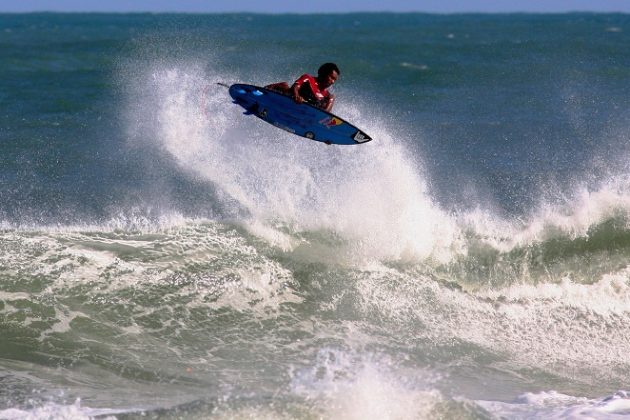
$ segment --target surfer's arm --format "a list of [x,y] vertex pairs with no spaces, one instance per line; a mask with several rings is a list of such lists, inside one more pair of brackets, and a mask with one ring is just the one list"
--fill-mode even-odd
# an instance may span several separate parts
[[297,83],[294,83],[291,89],[291,95],[295,102],[298,103],[302,103],[306,100],[299,94],[299,90],[301,86],[302,85]]
[[330,112],[332,111],[333,106],[335,99],[335,95],[333,94],[329,94],[327,98],[325,100],[325,104],[323,108],[325,111]]

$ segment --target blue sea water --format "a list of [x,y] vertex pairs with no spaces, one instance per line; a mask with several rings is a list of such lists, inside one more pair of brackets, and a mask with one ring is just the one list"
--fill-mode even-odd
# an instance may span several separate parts
[[[0,418],[408,418],[621,418],[630,415],[630,224],[630,54],[630,16],[625,14],[373,14],[317,15],[51,14],[0,14]],[[334,147],[299,138],[244,114],[217,82],[264,84],[295,78],[331,60],[341,68],[334,113],[364,129],[375,140],[359,146]]]

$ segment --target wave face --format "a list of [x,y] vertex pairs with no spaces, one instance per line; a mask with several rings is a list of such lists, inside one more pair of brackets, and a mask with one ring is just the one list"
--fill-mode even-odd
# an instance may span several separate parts
[[[479,15],[363,14],[329,16],[30,14],[0,16],[3,26],[0,77],[0,183],[0,418],[176,417],[373,418],[615,417],[628,414],[630,311],[630,179],[627,168],[630,23],[626,15]],[[217,82],[271,83],[314,71],[323,61],[336,61],[341,69],[335,112],[367,131],[375,140],[356,147],[333,147],[299,138],[243,114]]]

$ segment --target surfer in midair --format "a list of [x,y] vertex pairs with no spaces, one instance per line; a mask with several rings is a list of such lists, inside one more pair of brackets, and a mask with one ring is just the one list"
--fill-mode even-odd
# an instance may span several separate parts
[[301,76],[290,87],[286,81],[264,86],[268,89],[277,91],[286,95],[290,95],[297,103],[307,102],[329,112],[331,111],[335,100],[335,95],[327,91],[337,80],[340,74],[340,71],[337,65],[329,62],[322,65],[318,70],[317,78],[307,73]]

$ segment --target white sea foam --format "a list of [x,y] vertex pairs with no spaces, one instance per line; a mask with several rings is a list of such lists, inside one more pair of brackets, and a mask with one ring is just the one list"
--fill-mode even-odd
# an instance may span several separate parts
[[625,316],[630,313],[630,267],[626,267],[616,272],[603,275],[601,279],[591,284],[582,284],[573,282],[570,278],[566,277],[559,283],[516,284],[500,289],[479,291],[475,295],[488,297],[496,301],[521,303],[539,301],[543,301],[549,306],[560,306],[578,308],[585,312],[591,312],[605,318],[613,316]]
[[410,374],[398,375],[391,371],[393,365],[373,357],[353,355],[334,349],[326,348],[319,351],[315,363],[312,367],[296,370],[292,376],[291,388],[293,393],[319,402],[318,406],[323,408],[325,418],[364,419],[388,419],[431,418],[430,413],[443,398],[440,392],[430,387],[435,378],[428,372],[421,378]]
[[565,196],[561,203],[542,202],[528,215],[516,221],[509,221],[496,216],[491,211],[480,209],[460,215],[459,224],[463,227],[467,226],[474,231],[495,249],[506,252],[518,246],[523,246],[560,236],[570,238],[587,237],[590,229],[610,219],[625,219],[627,229],[630,212],[630,180],[624,176],[617,176],[595,188],[584,185],[578,185],[571,194]]
[[117,415],[128,413],[141,410],[107,409],[94,409],[87,407],[81,405],[81,401],[77,399],[74,404],[67,405],[54,403],[46,403],[38,407],[30,409],[23,409],[11,408],[0,411],[0,420],[28,420],[53,419],[68,420],[91,419],[95,417],[103,418],[105,420],[115,420]]
[[[46,304],[54,297],[68,295],[75,288],[89,287],[81,292],[84,298],[94,302],[111,299],[113,303],[125,298],[120,296],[120,291],[175,284],[178,297],[186,300],[188,309],[195,307],[229,307],[235,310],[258,312],[261,317],[271,316],[281,303],[300,301],[287,286],[294,281],[291,272],[261,254],[236,232],[215,223],[208,223],[201,225],[185,225],[149,235],[136,233],[112,233],[65,231],[26,233],[16,231],[0,235],[0,244],[11,242],[12,248],[6,247],[0,259],[4,274],[11,277],[41,278],[47,285],[42,291],[36,288],[33,292],[0,293],[1,313],[11,317],[17,314],[24,326],[42,320],[42,315],[17,306],[14,302],[29,300]],[[51,326],[42,331],[41,339],[50,334],[67,332],[75,319],[91,317],[67,307],[60,301],[54,304],[55,315],[43,318]],[[135,316],[148,315],[157,308],[136,306],[134,310]]]
[[475,402],[491,413],[501,418],[522,419],[540,418],[551,419],[599,419],[597,420],[627,418],[630,414],[630,395],[624,391],[620,391],[608,397],[595,399],[583,397],[576,397],[559,393],[554,391],[549,392],[531,393],[523,394],[513,402],[481,401]]
[[560,284],[514,285],[506,288],[472,293],[442,285],[426,274],[412,272],[405,274],[393,269],[383,269],[357,274],[355,288],[360,306],[367,316],[375,312],[380,317],[385,317],[403,333],[405,324],[414,331],[413,338],[438,343],[449,343],[455,338],[503,356],[508,366],[525,366],[556,375],[590,383],[618,382],[625,380],[630,368],[625,355],[630,347],[630,330],[628,326],[630,282],[628,268],[614,274],[604,275],[600,281],[590,285],[574,283],[568,280]]

